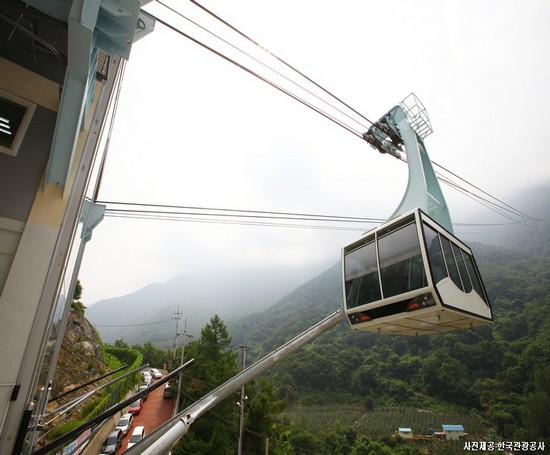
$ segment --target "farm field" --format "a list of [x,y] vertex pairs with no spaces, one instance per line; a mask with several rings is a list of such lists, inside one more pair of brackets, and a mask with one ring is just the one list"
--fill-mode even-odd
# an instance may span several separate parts
[[407,427],[412,428],[414,435],[420,435],[428,434],[430,428],[440,432],[442,424],[461,424],[470,438],[482,438],[488,435],[488,430],[485,426],[481,417],[474,413],[455,411],[433,411],[410,407],[381,407],[366,411],[362,407],[348,404],[333,404],[329,405],[299,405],[289,406],[282,416],[288,418],[294,425],[314,432],[334,426],[335,422],[339,422],[341,425],[353,427],[358,433],[374,436],[383,436],[396,433],[399,427]]

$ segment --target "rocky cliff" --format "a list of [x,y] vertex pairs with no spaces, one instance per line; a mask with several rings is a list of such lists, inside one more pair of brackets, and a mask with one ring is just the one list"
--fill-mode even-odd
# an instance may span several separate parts
[[107,369],[103,362],[100,337],[89,321],[84,316],[75,310],[71,309],[67,326],[52,386],[52,398],[70,389],[105,373]]

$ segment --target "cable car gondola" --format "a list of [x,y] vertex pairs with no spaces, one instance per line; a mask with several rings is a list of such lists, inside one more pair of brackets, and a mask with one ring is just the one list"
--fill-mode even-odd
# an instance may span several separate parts
[[[406,335],[422,335],[474,327],[491,323],[493,318],[490,303],[470,248],[454,236],[447,207],[422,139],[432,132],[424,108],[413,94],[376,123],[363,137],[384,154],[404,143],[409,169],[409,180],[406,193],[398,208],[386,223],[368,232],[359,239],[344,247],[342,255],[342,269],[345,313],[352,328],[356,329]],[[403,141],[396,144],[394,136],[379,127],[380,122],[390,125],[392,133],[399,133]]]

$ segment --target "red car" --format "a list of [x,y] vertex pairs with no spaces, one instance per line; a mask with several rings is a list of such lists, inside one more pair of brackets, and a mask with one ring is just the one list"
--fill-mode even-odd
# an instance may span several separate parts
[[130,413],[137,415],[139,414],[143,405],[143,399],[139,399],[130,404],[128,411]]

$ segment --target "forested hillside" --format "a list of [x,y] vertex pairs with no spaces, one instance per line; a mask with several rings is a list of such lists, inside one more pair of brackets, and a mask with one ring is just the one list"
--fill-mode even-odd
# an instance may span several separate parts
[[[495,322],[492,326],[422,337],[391,336],[351,331],[345,323],[296,354],[271,372],[283,398],[306,405],[321,403],[326,407],[333,403],[360,404],[365,411],[388,406],[406,406],[425,410],[446,409],[465,410],[481,417],[485,431],[510,439],[532,440],[550,437],[550,388],[548,380],[550,376],[550,258],[476,244],[473,248],[493,306]],[[266,312],[243,320],[240,327],[245,326],[247,343],[254,345],[254,356],[268,352],[342,305],[340,265],[335,266],[290,294]],[[414,428],[419,433],[429,432],[427,428]],[[450,422],[425,422],[431,426]],[[242,337],[234,327],[234,339]]]

